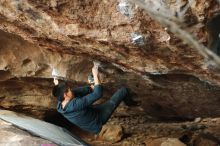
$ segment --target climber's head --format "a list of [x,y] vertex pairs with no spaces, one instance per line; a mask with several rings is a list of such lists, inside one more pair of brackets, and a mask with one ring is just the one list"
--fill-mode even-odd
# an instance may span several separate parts
[[72,99],[74,96],[72,89],[72,88],[71,84],[70,84],[66,82],[62,82],[60,83],[54,87],[52,92],[53,96],[57,97],[58,101],[63,101],[65,99]]

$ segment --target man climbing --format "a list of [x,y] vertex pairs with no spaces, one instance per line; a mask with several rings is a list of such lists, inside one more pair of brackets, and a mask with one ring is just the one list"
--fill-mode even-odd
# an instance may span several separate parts
[[63,82],[59,83],[57,79],[54,79],[54,82],[55,86],[53,89],[53,95],[58,98],[57,111],[62,114],[65,118],[82,129],[92,133],[97,134],[101,131],[102,127],[108,120],[111,116],[115,109],[116,109],[122,100],[127,106],[137,105],[137,102],[134,102],[130,97],[128,91],[128,89],[124,87],[120,88],[109,100],[104,103],[96,105],[93,105],[93,103],[102,97],[103,91],[102,86],[99,79],[99,74],[98,67],[93,67],[92,72],[94,80],[94,89],[88,86],[84,87],[81,87],[74,89],[67,83]]

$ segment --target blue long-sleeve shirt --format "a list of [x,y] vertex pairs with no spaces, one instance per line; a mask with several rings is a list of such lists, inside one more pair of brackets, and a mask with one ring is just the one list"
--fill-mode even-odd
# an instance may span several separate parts
[[60,113],[67,119],[74,124],[85,130],[96,134],[100,132],[102,127],[102,124],[98,113],[92,106],[93,103],[97,100],[102,97],[102,91],[103,93],[102,86],[100,85],[95,85],[94,88],[93,93],[90,88],[91,87],[82,87],[74,89],[73,92],[75,96],[75,98],[74,98],[66,104],[64,108],[62,108],[62,105],[60,101],[58,101],[57,107],[57,111]]

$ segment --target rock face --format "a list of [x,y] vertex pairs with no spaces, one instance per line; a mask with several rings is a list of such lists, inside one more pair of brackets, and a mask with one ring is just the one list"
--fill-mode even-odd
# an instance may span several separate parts
[[159,138],[161,139],[156,139],[149,141],[146,142],[146,145],[149,146],[186,146],[186,145],[177,139],[173,138]]
[[[105,88],[105,99],[109,98],[116,89],[123,85],[131,88],[135,94],[135,98],[141,101],[141,107],[145,113],[154,117],[169,119],[171,118],[186,119],[191,119],[195,117],[215,117],[220,116],[219,104],[220,86],[220,77],[219,70],[213,66],[196,51],[183,43],[165,28],[155,21],[138,7],[131,7],[132,15],[126,13],[119,10],[120,1],[111,0],[107,1],[90,0],[86,1],[76,0],[67,0],[63,1],[53,0],[48,1],[30,0],[2,0],[0,3],[0,52],[0,102],[2,108],[18,110],[29,113],[32,112],[42,118],[45,111],[54,110],[56,106],[56,101],[51,95],[52,81],[52,77],[51,73],[53,68],[57,69],[60,76],[74,82],[75,86],[86,84],[87,80],[87,75],[91,72],[92,60],[98,60],[102,62],[101,75],[101,79]],[[194,2],[189,8],[184,15],[185,29],[197,37],[200,42],[207,44],[208,42],[205,32],[205,24],[214,14],[218,12],[219,5],[214,0],[208,1],[203,0]],[[165,5],[175,10],[177,9],[171,2],[161,4],[161,7]]]
[[107,125],[103,126],[102,130],[98,136],[98,139],[105,140],[103,141],[108,141],[112,143],[113,143],[117,142],[121,140],[123,136],[123,130],[121,126],[117,125]]
[[[96,0],[90,1],[72,0],[60,1],[54,0],[46,1],[24,0],[4,0],[0,2],[0,61],[0,83],[2,88],[0,90],[0,100],[2,108],[21,109],[37,107],[51,109],[55,109],[55,102],[50,93],[52,85],[51,73],[53,68],[59,70],[59,75],[69,80],[74,81],[76,86],[87,83],[87,75],[91,72],[92,60],[98,60],[102,62],[101,74],[101,78],[105,88],[105,97],[109,98],[115,89],[123,85],[130,87],[136,95],[136,98],[142,102],[142,107],[146,113],[154,117],[165,118],[177,118],[212,117],[220,116],[219,104],[220,86],[220,79],[219,70],[213,66],[196,51],[183,43],[167,30],[149,16],[139,8],[133,6],[128,12],[120,10],[121,1],[100,1]],[[207,38],[205,34],[205,23],[218,11],[218,6],[214,0],[210,1],[200,1],[192,3],[184,15],[186,27],[185,29],[194,34],[202,43],[207,44]],[[161,6],[177,11],[176,3],[163,2]]]
[[218,144],[218,143],[209,139],[208,139],[201,137],[199,138],[195,141],[195,146],[199,146],[202,145],[200,146],[204,145],[205,146],[205,145],[210,146],[217,146]]

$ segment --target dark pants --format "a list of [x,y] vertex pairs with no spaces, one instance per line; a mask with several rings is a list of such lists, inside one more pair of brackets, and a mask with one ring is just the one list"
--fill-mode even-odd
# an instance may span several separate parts
[[106,123],[111,116],[112,114],[121,102],[122,100],[123,102],[124,98],[126,98],[127,95],[128,97],[128,92],[126,88],[123,87],[116,91],[113,96],[107,101],[106,102],[95,106],[95,110],[96,109],[98,110],[100,114],[100,118],[102,122],[103,126]]

